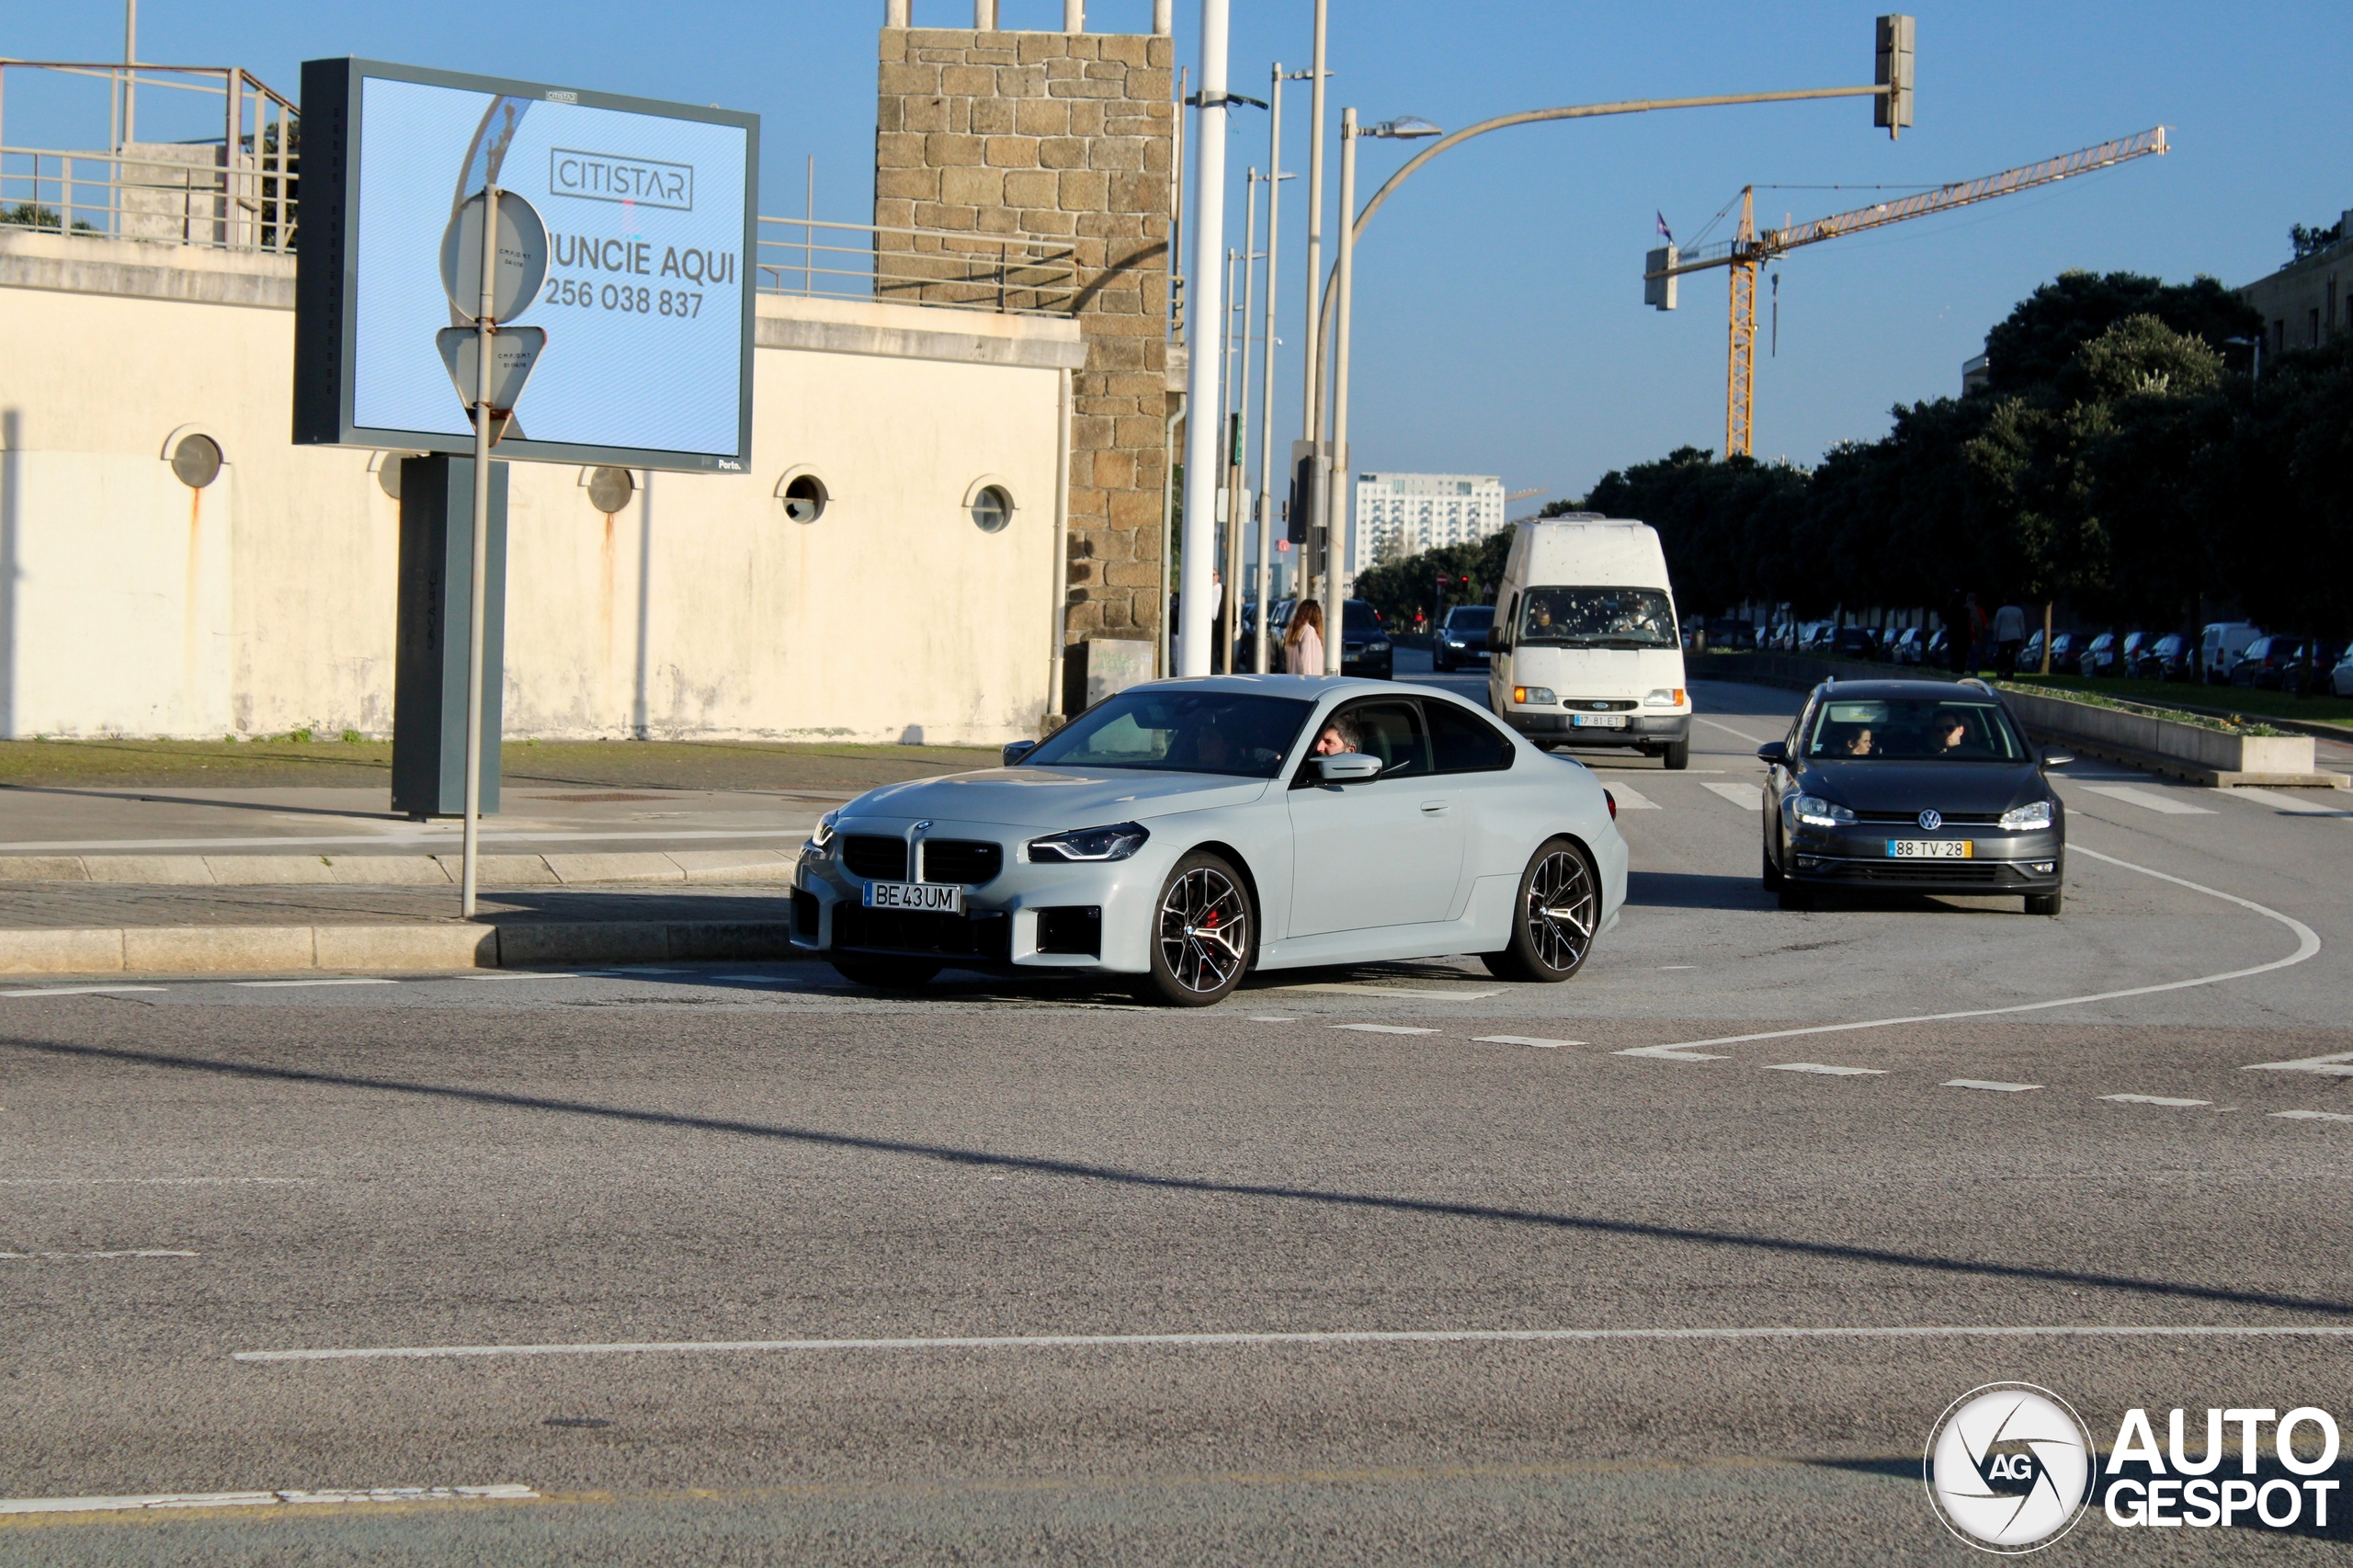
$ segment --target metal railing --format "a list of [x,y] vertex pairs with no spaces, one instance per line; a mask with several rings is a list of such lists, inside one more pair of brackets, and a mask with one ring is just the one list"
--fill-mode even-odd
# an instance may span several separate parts
[[1017,313],[1067,315],[1075,310],[1083,286],[1083,272],[1072,242],[1024,235],[907,228],[765,216],[760,218],[756,287],[762,292],[823,297],[883,300]]
[[[109,127],[116,144],[108,150],[61,150],[0,144],[0,226],[285,254],[296,248],[300,119],[298,107],[241,68],[0,60],[0,108],[11,76],[35,71],[109,83]],[[220,139],[142,144],[134,139],[136,95],[141,88],[207,95],[222,99]]]

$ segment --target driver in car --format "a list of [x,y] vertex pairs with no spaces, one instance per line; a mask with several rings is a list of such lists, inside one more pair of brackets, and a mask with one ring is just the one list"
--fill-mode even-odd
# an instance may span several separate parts
[[1359,735],[1352,721],[1343,716],[1327,722],[1316,739],[1313,750],[1314,756],[1332,756],[1359,753],[1361,744]]

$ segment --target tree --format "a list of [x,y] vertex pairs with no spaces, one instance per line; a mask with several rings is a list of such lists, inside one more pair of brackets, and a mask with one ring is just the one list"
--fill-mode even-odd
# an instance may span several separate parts
[[2074,269],[2040,287],[1986,335],[1988,392],[1995,396],[2025,394],[2054,382],[2077,350],[2118,323],[2134,315],[2151,315],[2176,332],[2197,336],[2218,351],[2229,337],[2250,335],[2261,327],[2259,313],[2213,278],[2203,275],[2186,285],[2167,284],[2155,278],[2122,272],[2099,275]]

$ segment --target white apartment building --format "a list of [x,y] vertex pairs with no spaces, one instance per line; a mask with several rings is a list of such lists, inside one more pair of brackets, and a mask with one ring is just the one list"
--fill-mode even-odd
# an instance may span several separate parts
[[1440,546],[1474,541],[1506,527],[1506,494],[1501,478],[1491,475],[1405,473],[1360,473],[1356,478],[1352,538],[1352,570],[1401,558]]

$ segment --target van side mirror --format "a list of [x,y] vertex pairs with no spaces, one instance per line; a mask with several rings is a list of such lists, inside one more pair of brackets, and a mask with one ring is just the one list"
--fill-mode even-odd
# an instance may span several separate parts
[[1759,759],[1774,766],[1786,763],[1788,756],[1786,741],[1772,741],[1758,746],[1755,754]]
[[1487,648],[1492,653],[1507,652],[1509,646],[1503,626],[1491,624],[1486,638]]
[[1316,773],[1323,783],[1337,785],[1377,778],[1383,766],[1377,757],[1361,754],[1347,753],[1320,756],[1316,760]]
[[1021,740],[1005,744],[1002,751],[1002,766],[1009,767],[1017,765],[1041,743],[1032,740]]
[[2075,760],[2074,754],[2062,750],[2045,748],[2042,757],[2042,766],[2046,768],[2064,768]]

